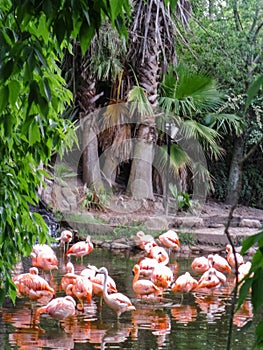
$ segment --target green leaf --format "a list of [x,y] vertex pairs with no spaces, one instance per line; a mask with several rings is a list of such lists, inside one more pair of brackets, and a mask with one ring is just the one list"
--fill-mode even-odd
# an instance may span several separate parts
[[263,281],[263,268],[259,269],[258,269],[253,278],[252,287],[252,300],[253,308],[255,312],[258,311],[263,304],[263,295],[262,291]]
[[252,284],[252,279],[248,277],[248,278],[245,279],[240,288],[239,292],[238,303],[237,308],[239,308],[244,302],[248,294]]
[[39,92],[39,88],[37,82],[34,80],[33,79],[30,83],[30,91],[28,97],[28,103],[27,114],[29,114],[30,109],[32,105],[34,102],[37,103],[40,95]]
[[93,26],[89,26],[89,24],[85,21],[84,20],[80,28],[79,34],[80,44],[83,57],[84,56],[95,34],[95,30]]
[[4,87],[0,88],[0,113],[2,113],[2,112],[5,108],[7,106],[8,100],[9,91],[7,86],[2,86]]
[[14,65],[14,63],[12,59],[9,59],[7,62],[2,65],[0,72],[0,80],[5,81],[10,77],[13,71]]
[[54,24],[54,32],[57,38],[59,44],[60,46],[65,37],[66,30],[64,20],[62,17],[59,17]]
[[20,91],[20,83],[16,80],[12,80],[8,83],[9,95],[9,103],[12,105],[14,105],[16,102],[18,98]]
[[114,22],[122,8],[122,3],[123,1],[110,0],[109,3],[110,3],[111,17],[111,19],[110,17],[112,23],[114,23]]
[[45,77],[43,81],[44,87],[44,91],[46,96],[48,100],[49,101],[50,101],[52,96],[51,91],[47,77],[46,79]]
[[35,120],[30,124],[29,129],[28,135],[29,137],[29,142],[30,146],[31,146],[37,142],[39,142],[41,138],[40,135],[39,125],[37,124]]
[[48,66],[46,61],[44,57],[41,52],[37,49],[35,48],[34,50],[39,60],[46,69]]
[[40,96],[38,101],[42,115],[45,116],[47,116],[48,115],[49,107],[48,103],[46,99],[44,97]]
[[262,349],[263,343],[263,321],[260,321],[257,325],[256,329],[255,333],[256,332],[257,339],[256,343],[257,341],[258,346],[262,346],[258,348],[261,349]]
[[45,43],[46,44],[47,44],[49,36],[48,26],[46,21],[46,17],[44,14],[40,17],[38,29],[39,33],[42,37]]
[[248,249],[252,247],[254,245],[260,240],[263,239],[263,231],[259,233],[254,235],[250,236],[243,241],[242,244],[241,254],[244,255]]
[[261,87],[262,89],[263,87],[263,75],[261,75],[250,85],[247,91],[247,97],[245,106],[245,110],[247,110],[253,99],[258,93]]
[[17,121],[17,120],[13,114],[11,113],[4,116],[3,115],[4,120],[4,124],[5,136],[9,138],[12,136],[12,131],[14,131],[13,128]]

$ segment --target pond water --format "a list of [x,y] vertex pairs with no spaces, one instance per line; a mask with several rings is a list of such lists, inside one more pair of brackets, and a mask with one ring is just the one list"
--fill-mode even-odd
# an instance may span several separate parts
[[[10,303],[5,304],[1,310],[0,319],[0,348],[5,350],[14,349],[28,350],[26,349],[52,349],[62,350],[73,349],[161,349],[182,350],[225,349],[227,344],[231,298],[227,289],[212,293],[188,293],[184,295],[182,300],[180,293],[167,292],[164,296],[164,300],[157,302],[145,302],[135,299],[132,287],[132,268],[137,261],[135,257],[124,254],[116,254],[112,252],[99,249],[95,249],[90,255],[84,257],[83,262],[72,257],[71,261],[73,262],[77,273],[90,264],[96,265],[97,267],[106,266],[110,274],[115,280],[119,291],[127,295],[132,301],[136,307],[136,311],[123,313],[118,322],[115,313],[104,304],[100,313],[97,308],[98,300],[94,297],[91,305],[85,306],[84,312],[79,312],[73,317],[59,323],[47,315],[42,315],[40,324],[35,328],[30,325],[31,316],[28,300],[18,298],[15,306]],[[251,303],[248,299],[234,319],[233,333],[231,349],[245,350],[252,349],[255,338]],[[184,258],[176,255],[170,257],[170,263],[178,268],[178,275],[190,270],[190,264],[193,258]],[[60,259],[59,270],[53,273],[53,282],[58,288],[65,265],[64,259]],[[61,256],[61,251],[56,250],[57,254]],[[64,295],[58,291],[56,296]]]

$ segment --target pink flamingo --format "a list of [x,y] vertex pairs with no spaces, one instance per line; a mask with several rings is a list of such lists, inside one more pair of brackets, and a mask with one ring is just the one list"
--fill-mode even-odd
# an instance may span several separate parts
[[176,293],[177,292],[186,293],[192,291],[197,287],[198,283],[198,281],[194,278],[191,276],[189,272],[187,272],[182,275],[178,277],[171,287],[172,291]]
[[72,241],[73,237],[73,233],[69,230],[63,230],[60,235],[61,236],[57,238],[57,241],[60,241],[60,246],[63,246],[64,253],[66,249],[67,251],[69,247],[69,243]]
[[169,288],[171,285],[174,279],[172,270],[168,267],[164,265],[160,264],[158,264],[153,271],[152,275],[151,276],[151,281],[157,286],[163,288]]
[[199,257],[197,257],[192,261],[191,266],[192,270],[198,273],[198,274],[202,274],[206,271],[211,267],[209,262],[207,258],[203,256]]
[[67,296],[63,297],[59,297],[52,300],[45,306],[41,307],[36,310],[36,316],[35,314],[36,320],[37,320],[41,314],[47,313],[48,314],[52,317],[58,320],[63,320],[68,317],[75,315],[75,311],[76,303],[74,299],[70,296]]
[[213,267],[217,270],[223,273],[226,272],[228,273],[231,272],[231,267],[225,258],[221,257],[219,254],[215,254],[215,255],[210,254],[208,257],[209,262],[211,265],[211,267]]
[[170,249],[172,249],[176,251],[179,250],[180,246],[180,243],[179,238],[177,234],[174,230],[169,230],[160,235],[159,236],[158,238],[162,245]]
[[133,305],[128,297],[121,293],[116,293],[108,294],[107,287],[108,276],[108,272],[107,268],[103,267],[99,268],[96,272],[104,275],[103,290],[103,297],[105,302],[110,308],[116,312],[117,316],[118,319],[123,312],[135,310],[135,306]]
[[58,269],[58,261],[56,255],[54,251],[51,247],[46,244],[35,244],[32,249],[30,256],[32,260],[32,265],[45,271],[51,271],[54,269]]
[[80,301],[80,305],[77,305],[78,310],[80,310],[84,311],[84,303],[86,302],[91,305],[92,295],[92,282],[88,279],[82,276],[77,276],[73,284],[69,284],[66,288],[66,294],[71,296],[74,297]]
[[238,267],[243,264],[244,264],[244,260],[242,255],[236,252],[234,257],[233,249],[231,245],[229,244],[227,244],[226,247],[227,255],[226,259],[231,267],[234,268],[235,268],[235,257],[236,256],[237,263],[237,267]]
[[138,263],[140,268],[140,274],[145,277],[149,277],[151,276],[154,269],[156,267],[160,264],[158,262],[156,259],[152,258],[145,257]]
[[55,291],[48,283],[45,279],[38,275],[38,269],[35,267],[30,268],[28,273],[24,273],[14,277],[13,281],[15,285],[19,296],[25,296],[29,298],[31,302],[31,308],[32,306],[32,302],[37,301],[44,297],[48,297],[50,299],[55,296]]
[[158,296],[161,292],[161,290],[152,282],[150,280],[142,279],[139,280],[140,271],[140,267],[137,263],[133,268],[134,279],[133,280],[132,286],[136,297],[141,297],[153,294],[156,296]]
[[70,257],[72,256],[81,257],[82,260],[84,258],[82,257],[89,254],[93,251],[94,247],[93,244],[90,239],[90,237],[89,235],[86,239],[86,241],[81,241],[74,244],[67,250],[66,255]]
[[139,247],[143,250],[145,249],[145,245],[148,243],[154,242],[154,238],[150,235],[146,235],[143,231],[138,231],[136,235],[136,240]]

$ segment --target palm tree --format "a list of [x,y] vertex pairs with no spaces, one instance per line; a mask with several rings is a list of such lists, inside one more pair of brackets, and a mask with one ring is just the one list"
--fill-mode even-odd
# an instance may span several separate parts
[[[128,193],[135,199],[142,199],[144,198],[153,199],[152,166],[154,155],[154,145],[156,145],[157,139],[155,113],[155,109],[158,105],[158,88],[163,67],[167,66],[167,62],[175,61],[174,41],[173,32],[174,26],[169,8],[164,5],[164,1],[150,0],[146,1],[135,1],[133,14],[134,20],[129,35],[129,46],[128,61],[131,62],[137,78],[139,87],[143,89],[152,108],[146,107],[146,109],[142,114],[138,109],[138,114],[136,122],[136,129],[134,151],[130,174],[127,189]],[[135,102],[139,100],[130,96],[130,101]],[[140,96],[142,91],[136,89]]]
[[[206,74],[201,72],[197,72],[180,63],[177,67],[171,67],[164,77],[160,87],[160,96],[159,101],[160,105],[169,117],[169,122],[173,123],[178,127],[177,140],[171,147],[170,168],[170,179],[179,174],[180,182],[185,185],[180,189],[183,191],[193,191],[193,179],[198,178],[198,188],[201,184],[206,192],[208,190],[207,185],[211,185],[211,178],[207,169],[206,162],[206,157],[210,157],[216,159],[222,155],[223,150],[220,146],[221,132],[226,132],[232,130],[238,131],[240,129],[241,119],[235,115],[225,114],[222,113],[224,102],[224,95],[219,91],[215,80]],[[163,163],[160,167],[164,175],[167,157],[167,153],[165,151],[158,161]],[[191,176],[191,181],[189,181],[189,173]],[[162,121],[166,123],[167,119]]]

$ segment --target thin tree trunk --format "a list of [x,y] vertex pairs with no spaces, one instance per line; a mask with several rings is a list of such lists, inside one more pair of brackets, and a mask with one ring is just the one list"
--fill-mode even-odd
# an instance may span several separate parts
[[99,160],[98,151],[98,143],[97,136],[93,128],[90,124],[88,117],[83,121],[83,130],[82,134],[83,140],[83,182],[88,186],[93,186],[95,190],[103,186],[101,176]]
[[242,169],[242,165],[241,160],[243,159],[244,151],[244,140],[242,136],[241,136],[236,139],[233,151],[233,155],[231,163],[228,181],[228,184],[226,200],[225,202],[232,205],[238,202],[239,192],[241,185]]

